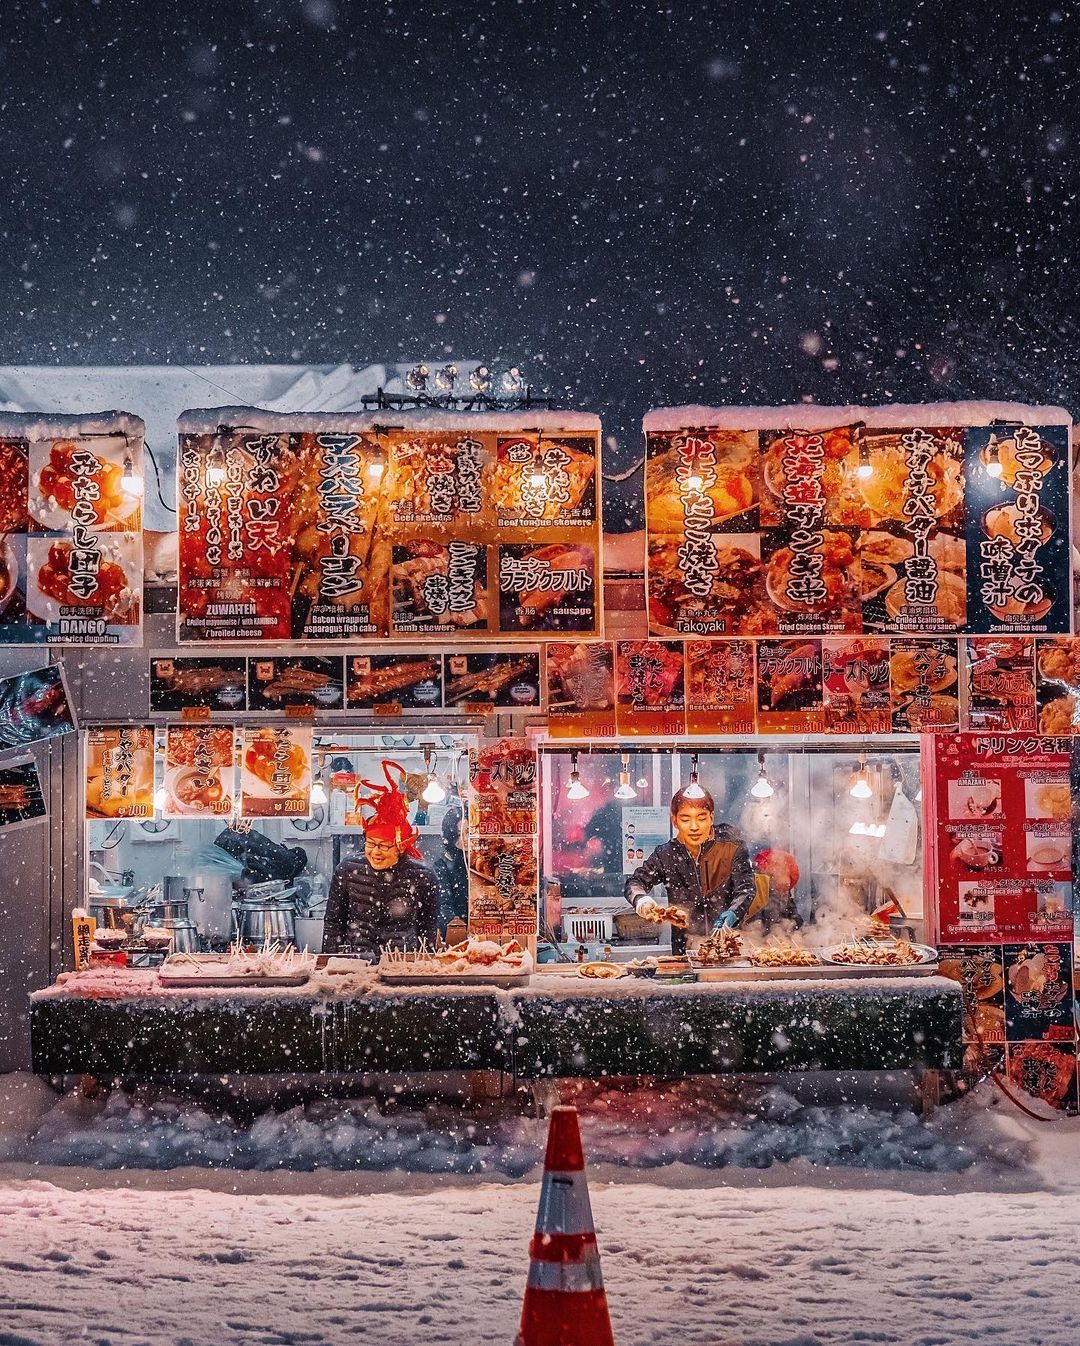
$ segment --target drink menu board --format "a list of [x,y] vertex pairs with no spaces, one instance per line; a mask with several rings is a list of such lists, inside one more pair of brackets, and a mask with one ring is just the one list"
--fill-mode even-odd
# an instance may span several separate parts
[[142,538],[143,421],[129,415],[112,413],[102,416],[0,415],[0,644],[140,645],[143,571]]
[[179,420],[179,640],[223,643],[293,639],[351,642],[379,637],[465,641],[553,633],[598,634],[600,627],[599,421],[590,416],[530,411],[520,417],[446,414],[446,424],[387,427],[372,417],[296,415],[231,409],[186,413]]
[[1073,925],[1072,808],[1069,741],[1005,734],[965,734],[934,737],[932,751],[935,831],[934,874],[938,905],[939,943],[946,945],[1072,941]]
[[974,426],[948,422],[949,407],[927,408],[926,424],[889,426],[882,408],[867,421],[823,427],[819,411],[810,429],[737,429],[723,423],[762,419],[733,408],[716,410],[717,423],[679,426],[668,413],[652,413],[646,421],[647,590],[650,633],[659,636],[836,636],[846,634],[920,635],[1062,633],[1069,631],[1069,423],[1063,411],[1060,424],[998,423]]

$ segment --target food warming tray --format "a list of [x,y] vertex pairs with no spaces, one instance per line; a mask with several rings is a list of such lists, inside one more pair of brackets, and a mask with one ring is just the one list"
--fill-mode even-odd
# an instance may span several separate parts
[[380,981],[389,986],[480,986],[507,989],[514,989],[528,986],[531,972],[509,973],[496,973],[486,972],[445,974],[431,973],[413,974],[380,970],[378,974]]
[[[158,975],[161,985],[180,988],[206,987],[211,988],[226,988],[253,987],[259,988],[303,986],[310,978],[310,971],[300,971],[287,975],[259,975],[227,974],[224,969],[227,961],[212,955],[204,960],[198,959],[199,964],[208,968],[205,973],[194,972],[191,965],[192,956],[187,956],[174,963],[169,959],[159,968]],[[215,970],[215,964],[220,964],[221,970]]]
[[828,980],[840,980],[856,978],[889,978],[931,976],[937,973],[937,960],[897,966],[879,965],[824,963],[810,967],[787,966],[757,967],[743,960],[734,960],[729,963],[697,968],[699,982],[726,981]]

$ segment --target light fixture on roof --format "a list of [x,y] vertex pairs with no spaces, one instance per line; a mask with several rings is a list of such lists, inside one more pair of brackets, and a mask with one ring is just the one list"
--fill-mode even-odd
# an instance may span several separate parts
[[873,791],[868,779],[865,754],[860,754],[858,770],[854,774],[854,778],[849,790],[849,794],[853,799],[864,800],[872,797]]
[[120,484],[123,491],[130,495],[142,495],[142,480],[135,472],[133,460],[130,453],[126,453],[124,457]]
[[698,754],[694,753],[691,758],[691,768],[689,782],[682,792],[684,798],[691,799],[702,799],[706,798],[706,792],[699,782],[698,765]]
[[439,368],[435,371],[434,380],[436,388],[441,392],[452,393],[458,376],[458,369],[453,363]]
[[428,367],[422,363],[407,371],[404,381],[407,389],[413,392],[420,392],[425,390],[429,373]]
[[621,800],[630,800],[637,797],[637,791],[630,781],[629,762],[629,753],[621,753],[621,766],[619,778],[619,785],[614,792],[614,798]]
[[442,803],[447,798],[447,792],[435,773],[434,768],[436,759],[429,748],[424,749],[425,770],[427,774],[426,782],[421,793],[421,798],[425,803],[432,804]]
[[764,752],[758,751],[758,776],[750,791],[751,795],[755,798],[761,800],[772,797],[775,792],[766,771]]
[[328,795],[322,772],[314,778],[312,784],[310,794],[310,801],[312,805],[323,806],[327,804],[328,800]]
[[487,365],[479,365],[472,370],[469,375],[469,381],[471,390],[476,393],[489,393],[491,388],[491,371]]
[[500,380],[501,389],[504,395],[517,395],[523,390],[524,382],[519,367],[512,367],[502,373]]
[[571,751],[571,769],[569,781],[566,788],[566,796],[572,800],[580,800],[589,796],[589,790],[581,780],[578,768],[578,751]]

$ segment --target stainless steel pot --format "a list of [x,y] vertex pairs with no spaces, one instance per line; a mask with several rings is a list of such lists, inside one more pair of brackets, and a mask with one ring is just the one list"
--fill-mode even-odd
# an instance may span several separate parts
[[260,945],[266,942],[295,944],[296,926],[296,911],[292,895],[273,898],[243,899],[234,906],[235,926],[243,943]]

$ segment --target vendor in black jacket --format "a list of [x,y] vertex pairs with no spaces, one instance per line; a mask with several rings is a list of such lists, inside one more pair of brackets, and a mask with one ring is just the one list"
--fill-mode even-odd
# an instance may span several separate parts
[[415,845],[419,832],[409,821],[406,801],[390,771],[405,771],[394,762],[382,763],[387,785],[362,782],[373,794],[356,800],[358,809],[372,807],[375,813],[364,821],[365,851],[363,859],[346,861],[338,866],[331,882],[324,925],[323,952],[353,951],[377,956],[382,947],[415,948],[422,938],[433,944],[435,938],[439,895],[438,882],[430,869],[418,862],[420,857]]
[[[737,926],[745,917],[755,897],[755,881],[747,849],[735,829],[725,824],[715,825],[713,797],[699,786],[700,796],[687,798],[686,790],[680,790],[672,797],[670,811],[676,838],[658,847],[625,883],[625,897],[645,919],[658,920],[663,910],[650,894],[661,883],[666,889],[668,906],[682,908],[689,917],[689,933],[704,935],[717,928]],[[673,946],[685,947],[681,932],[673,929]]]

